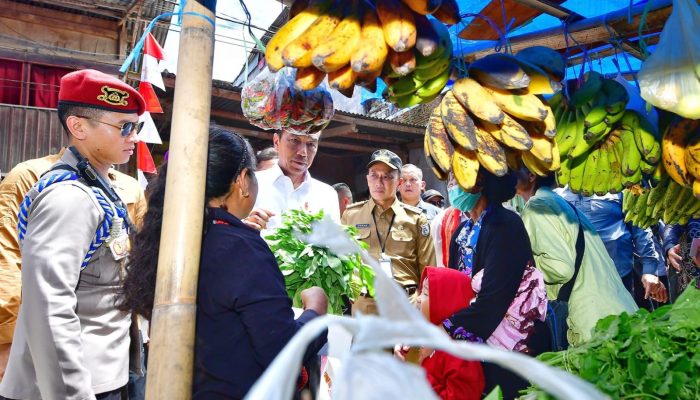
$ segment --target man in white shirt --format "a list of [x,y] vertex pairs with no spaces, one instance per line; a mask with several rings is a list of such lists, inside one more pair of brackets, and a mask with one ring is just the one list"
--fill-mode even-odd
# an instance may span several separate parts
[[[318,148],[320,133],[298,135],[283,131],[282,133],[275,133],[273,137],[274,146],[279,155],[278,164],[266,170],[256,173],[259,190],[255,207],[271,215],[262,232],[263,237],[281,225],[283,213],[291,209],[303,209],[312,213],[322,210],[336,221],[340,222],[339,206],[336,192],[331,186],[311,177],[308,170],[312,163]],[[260,218],[255,216],[255,210],[248,219],[249,222],[259,222]]]

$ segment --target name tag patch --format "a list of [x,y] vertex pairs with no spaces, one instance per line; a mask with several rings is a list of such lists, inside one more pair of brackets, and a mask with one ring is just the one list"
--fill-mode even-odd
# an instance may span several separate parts
[[370,224],[356,224],[355,227],[359,229],[365,228],[369,228],[370,226]]

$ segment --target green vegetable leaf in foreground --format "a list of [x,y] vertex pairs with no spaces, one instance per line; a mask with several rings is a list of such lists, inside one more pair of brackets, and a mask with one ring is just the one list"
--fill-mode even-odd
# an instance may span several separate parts
[[[543,354],[538,357],[541,361],[574,374],[596,385],[599,389],[615,399],[700,399],[700,380],[697,375],[700,370],[700,292],[692,283],[674,304],[662,307],[651,313],[642,309],[631,315],[625,313],[618,316],[609,316],[598,321],[591,341],[561,352]],[[548,397],[537,388],[531,387],[526,392],[525,399]]]
[[[370,267],[363,264],[359,254],[338,256],[332,253],[326,248],[302,242],[294,233],[299,232],[307,234],[311,232],[311,224],[315,221],[320,221],[323,217],[323,210],[316,214],[310,214],[300,210],[291,210],[282,215],[283,223],[272,235],[264,237],[272,251],[285,278],[285,282],[288,294],[292,298],[294,307],[302,307],[300,295],[303,290],[313,286],[318,286],[324,289],[329,299],[329,314],[341,314],[343,306],[343,294],[354,301],[365,287],[370,295],[374,294],[373,285],[374,273]],[[354,227],[346,227],[346,232],[354,239],[357,232]],[[366,244],[362,242],[357,242],[361,248],[367,248]]]

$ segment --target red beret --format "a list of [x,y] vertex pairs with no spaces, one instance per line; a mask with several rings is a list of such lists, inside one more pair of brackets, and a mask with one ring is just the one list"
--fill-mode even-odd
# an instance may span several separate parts
[[88,107],[123,113],[136,113],[140,116],[145,110],[146,106],[143,98],[136,89],[116,78],[95,70],[87,69],[72,72],[63,76],[60,83],[59,98],[59,103]]

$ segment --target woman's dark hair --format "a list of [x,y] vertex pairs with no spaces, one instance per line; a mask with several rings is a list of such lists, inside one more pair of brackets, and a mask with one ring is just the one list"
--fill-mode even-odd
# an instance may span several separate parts
[[[132,248],[127,266],[127,276],[123,286],[118,304],[119,309],[140,314],[150,320],[154,301],[157,268],[167,173],[167,163],[161,166],[158,176],[147,188],[148,207],[141,228],[132,238]],[[227,194],[232,184],[244,169],[248,167],[249,175],[254,173],[256,162],[252,148],[242,136],[213,125],[209,129],[209,141],[205,196],[205,205],[210,200]],[[205,222],[207,217],[205,208]]]
[[496,204],[502,203],[513,198],[516,192],[517,177],[510,169],[504,176],[499,177],[482,168],[481,172],[484,176],[482,194],[484,196],[488,199],[489,203]]
[[553,172],[548,175],[543,177],[541,176],[536,176],[535,183],[535,189],[538,189],[542,187],[548,187],[552,188],[557,186],[556,177],[555,172],[554,174]]

